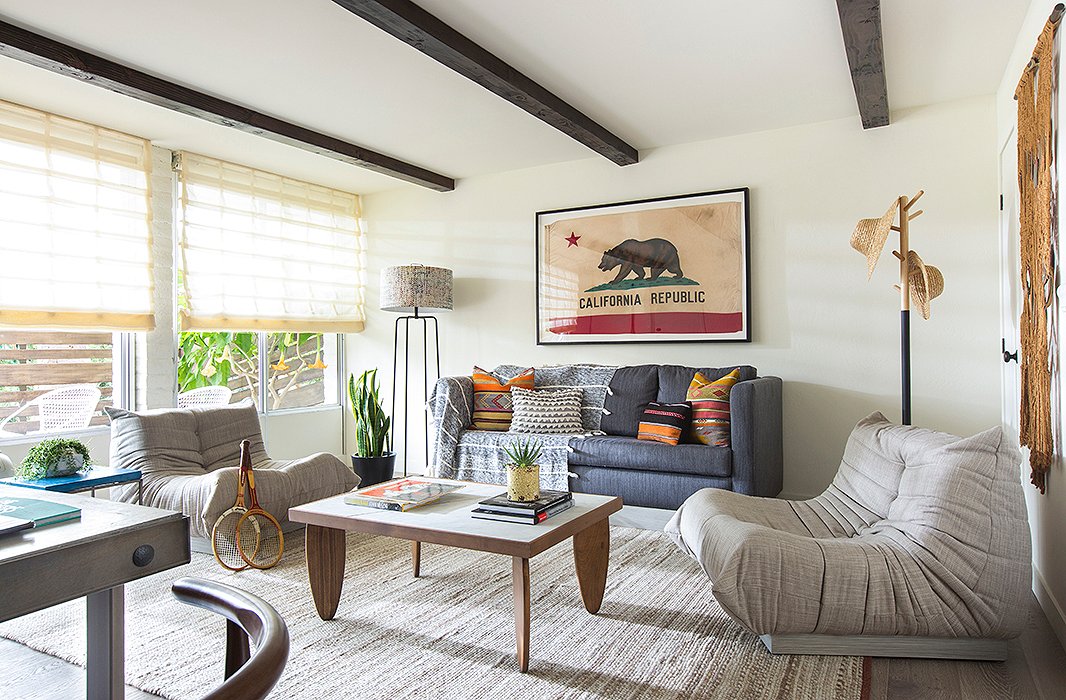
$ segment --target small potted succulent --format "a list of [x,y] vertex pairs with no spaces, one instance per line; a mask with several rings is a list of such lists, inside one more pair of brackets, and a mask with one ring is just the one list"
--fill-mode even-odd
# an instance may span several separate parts
[[514,441],[503,449],[505,453],[511,461],[507,468],[507,492],[509,500],[519,502],[530,502],[540,498],[540,469],[537,462],[542,452],[541,442],[530,439]]
[[395,465],[395,453],[391,451],[389,435],[391,419],[385,412],[380,400],[379,387],[376,374],[377,369],[362,372],[357,381],[354,374],[349,377],[348,390],[352,413],[356,424],[356,451],[351,457],[354,471],[361,477],[360,487],[364,487],[392,479]]
[[16,470],[16,477],[25,480],[36,480],[46,478],[73,475],[87,470],[93,465],[87,447],[80,440],[61,438],[52,438],[44,440],[32,447]]

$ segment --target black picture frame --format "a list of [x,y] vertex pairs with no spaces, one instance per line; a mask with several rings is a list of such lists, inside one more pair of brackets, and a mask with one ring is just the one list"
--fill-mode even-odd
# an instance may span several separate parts
[[[752,342],[751,254],[750,249],[750,191],[748,187],[735,188],[711,191],[539,211],[535,215],[535,241],[536,318],[535,335],[537,345],[586,345],[651,343]],[[739,241],[741,246],[740,316],[741,320],[740,330],[727,333],[698,333],[690,331],[679,333],[608,333],[582,332],[571,334],[548,331],[546,327],[547,316],[545,306],[546,228],[552,223],[565,220],[561,215],[591,212],[626,214],[651,209],[671,209],[655,205],[677,202],[679,206],[693,206],[701,201],[708,204],[731,201],[740,203]],[[701,314],[708,317],[715,314]]]

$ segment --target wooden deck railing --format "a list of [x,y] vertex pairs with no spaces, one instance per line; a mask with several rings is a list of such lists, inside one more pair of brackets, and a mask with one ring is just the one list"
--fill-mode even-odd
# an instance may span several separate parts
[[[70,384],[92,384],[101,389],[101,399],[90,425],[105,425],[108,421],[102,409],[112,404],[113,359],[113,335],[108,333],[39,332],[3,331],[0,335],[0,420],[4,419],[24,404],[58,386]],[[4,429],[11,432],[28,433],[39,429],[36,407],[22,413]]]

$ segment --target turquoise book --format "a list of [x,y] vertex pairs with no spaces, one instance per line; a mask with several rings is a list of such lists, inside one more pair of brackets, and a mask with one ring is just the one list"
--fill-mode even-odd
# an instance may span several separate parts
[[40,527],[80,518],[81,510],[74,506],[37,499],[13,497],[0,497],[0,515],[34,522],[34,527]]

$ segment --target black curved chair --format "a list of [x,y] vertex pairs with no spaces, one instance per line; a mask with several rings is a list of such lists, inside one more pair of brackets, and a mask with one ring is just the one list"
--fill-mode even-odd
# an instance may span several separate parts
[[[223,684],[205,696],[202,700],[261,700],[266,697],[280,678],[288,658],[290,645],[288,629],[283,619],[272,606],[259,597],[228,585],[204,579],[185,577],[173,582],[172,591],[180,602],[219,614],[227,619],[225,677]],[[249,638],[254,639],[256,651],[254,658],[250,656]]]

